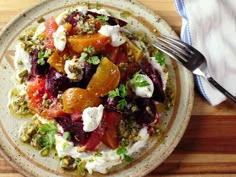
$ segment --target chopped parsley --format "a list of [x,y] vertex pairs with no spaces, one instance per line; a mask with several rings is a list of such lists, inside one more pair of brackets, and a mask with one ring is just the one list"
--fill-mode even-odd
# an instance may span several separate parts
[[127,105],[128,104],[125,98],[124,98],[120,100],[119,100],[117,105],[117,109],[120,110],[124,110],[124,109]]
[[119,87],[116,88],[116,89],[109,92],[108,95],[110,98],[120,97],[125,98],[127,95],[126,86],[124,84],[120,84]]
[[109,19],[109,17],[105,15],[101,16],[97,16],[96,18],[101,21],[106,23]]
[[80,59],[86,59],[87,62],[94,65],[98,65],[100,62],[100,58],[97,56],[90,56],[91,53],[92,55],[95,51],[94,47],[93,46],[89,46],[83,49],[85,51],[81,53]]
[[133,81],[133,85],[136,87],[144,87],[150,85],[143,77],[140,73],[140,71],[139,71],[135,73],[132,80]]
[[39,50],[38,54],[38,58],[37,63],[40,65],[44,65],[46,63],[46,59],[49,58],[50,54],[51,56],[51,51],[52,50],[48,49],[44,52],[43,50]]
[[40,134],[43,136],[38,136],[38,137],[37,141],[39,142],[41,147],[43,148],[41,149],[46,149],[44,148],[50,149],[54,146],[55,142],[55,135],[57,131],[57,127],[55,123],[47,123],[40,125],[38,130],[38,134]]
[[121,146],[123,147],[119,147],[116,152],[117,154],[118,155],[123,156],[124,160],[127,162],[132,162],[133,161],[133,157],[132,157],[128,155],[127,156],[128,150],[125,148],[127,147]]
[[123,85],[125,84],[120,84],[119,87],[116,88],[116,89],[109,92],[108,95],[111,98],[120,97],[121,99],[119,100],[117,105],[116,108],[121,111],[121,110],[125,110],[124,109],[127,105],[128,104],[125,98],[127,95],[127,86]]
[[164,55],[160,52],[157,52],[155,56],[156,61],[157,61],[161,66],[165,64],[165,59]]
[[92,56],[88,58],[87,61],[89,63],[94,65],[98,65],[100,62],[100,60],[98,56]]
[[93,53],[95,50],[93,46],[89,46],[87,47],[86,47],[82,50],[85,50],[83,51],[89,54]]

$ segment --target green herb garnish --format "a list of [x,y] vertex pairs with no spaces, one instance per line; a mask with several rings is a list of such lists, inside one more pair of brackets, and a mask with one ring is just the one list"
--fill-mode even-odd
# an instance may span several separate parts
[[119,87],[116,88],[116,89],[109,92],[108,95],[111,98],[119,97],[122,98],[118,101],[117,108],[119,110],[123,110],[127,105],[128,104],[125,98],[127,95],[127,88],[124,84],[120,84]]
[[102,16],[97,16],[96,18],[101,21],[106,23],[109,19],[109,17],[104,15]]
[[50,54],[51,56],[51,51],[52,50],[48,49],[44,52],[43,50],[39,50],[38,54],[38,58],[37,63],[40,65],[44,65],[46,63],[46,59],[49,58]]
[[144,87],[150,85],[147,81],[147,79],[146,81],[140,73],[140,71],[139,71],[135,73],[132,80],[133,80],[133,83],[135,87]]
[[108,94],[109,97],[112,98],[118,97],[125,98],[127,95],[126,86],[124,84],[120,84],[119,87],[118,87],[114,90],[110,91]]
[[57,131],[57,127],[56,124],[52,123],[45,123],[47,124],[43,124],[39,126],[39,128],[38,132],[44,136],[40,136],[39,135],[40,139],[37,139],[40,141],[40,145],[44,148],[48,148],[48,149],[52,148],[55,142],[55,135]]
[[98,65],[100,62],[100,60],[98,56],[92,56],[88,58],[87,61],[89,63],[94,65]]
[[133,157],[132,157],[128,155],[127,156],[128,150],[125,148],[127,147],[121,146],[123,147],[119,147],[116,152],[118,156],[119,155],[123,156],[125,161],[128,162],[132,162],[133,161]]
[[165,59],[164,55],[160,52],[157,52],[155,56],[156,61],[157,61],[161,66],[165,64]]
[[117,105],[117,109],[120,110],[124,110],[124,109],[127,105],[128,104],[125,98],[124,98],[120,100],[119,100]]
[[86,47],[82,50],[85,50],[83,51],[89,54],[93,53],[94,51],[95,53],[95,50],[93,46],[89,46],[87,47]]

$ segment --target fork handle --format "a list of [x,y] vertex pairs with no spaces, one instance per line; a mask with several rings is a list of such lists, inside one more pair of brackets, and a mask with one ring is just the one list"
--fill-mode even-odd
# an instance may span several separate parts
[[235,97],[225,89],[219,84],[211,77],[208,77],[207,80],[216,88],[228,98],[231,99],[235,104],[236,102],[236,97]]

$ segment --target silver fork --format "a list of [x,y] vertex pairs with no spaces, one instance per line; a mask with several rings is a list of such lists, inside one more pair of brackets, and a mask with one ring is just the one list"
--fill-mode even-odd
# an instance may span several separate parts
[[232,101],[236,103],[236,98],[212,78],[209,73],[207,67],[207,62],[204,56],[196,49],[188,44],[176,39],[175,39],[161,34],[159,35],[161,36],[157,37],[157,41],[153,43],[153,46],[157,48],[171,57],[175,59],[181,63],[189,70],[193,73],[204,77],[216,88],[228,98],[232,100]]

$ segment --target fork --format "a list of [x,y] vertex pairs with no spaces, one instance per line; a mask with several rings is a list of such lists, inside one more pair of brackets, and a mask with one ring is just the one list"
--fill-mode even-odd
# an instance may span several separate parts
[[207,66],[207,62],[203,54],[201,53],[196,49],[190,45],[181,41],[177,39],[172,38],[162,34],[159,34],[161,35],[157,37],[157,39],[153,44],[153,46],[160,50],[179,62],[194,74],[201,76],[205,78],[216,88],[228,98],[232,100],[235,104],[236,102],[236,98],[212,78],[209,73]]

